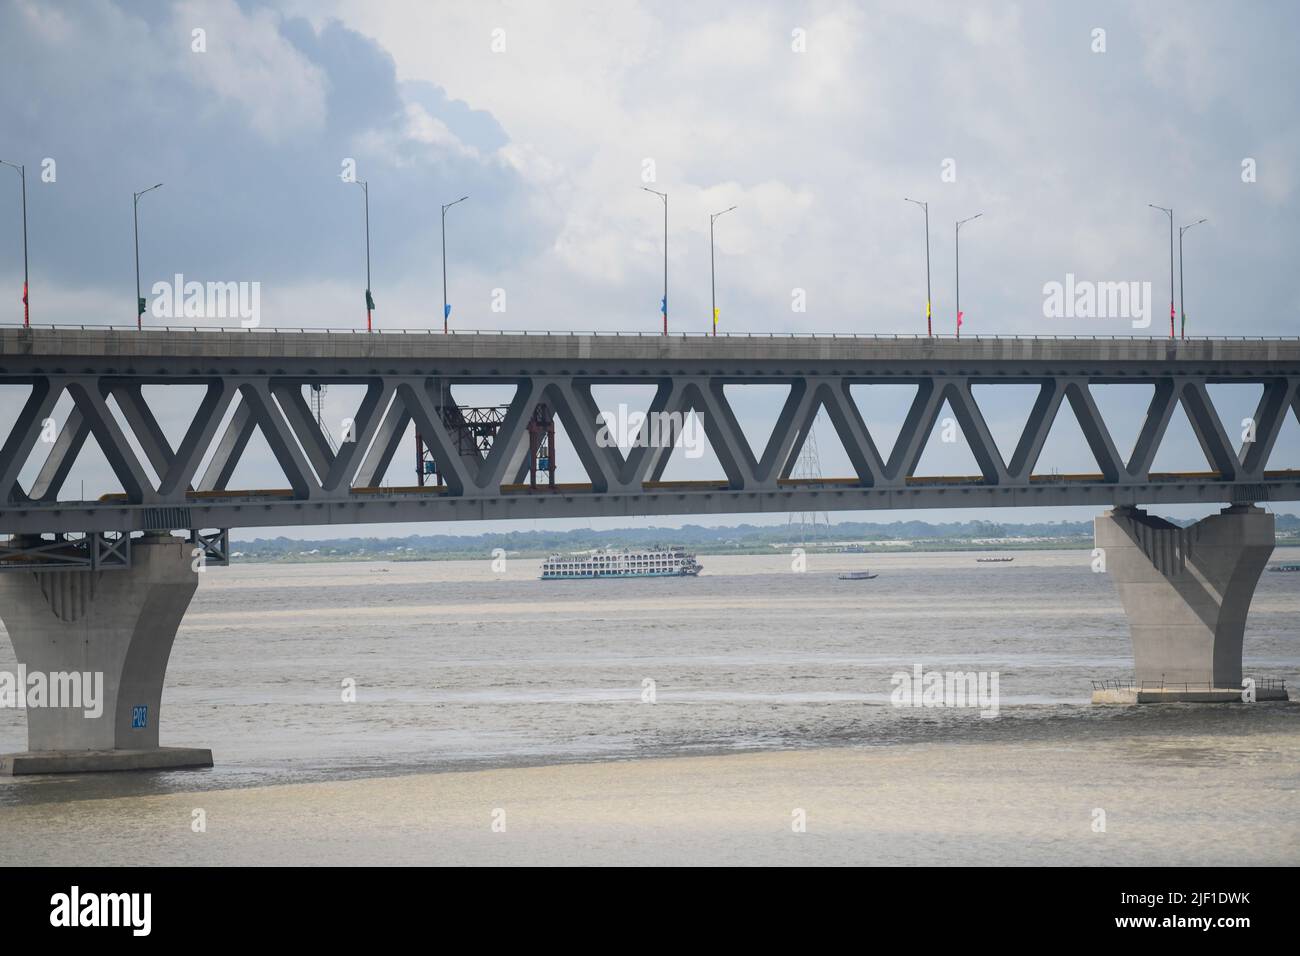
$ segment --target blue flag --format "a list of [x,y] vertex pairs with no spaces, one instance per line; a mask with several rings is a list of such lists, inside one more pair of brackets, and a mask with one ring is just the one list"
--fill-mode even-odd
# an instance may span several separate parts
[[451,309],[451,304],[444,304],[444,317],[445,319],[449,317]]
[[666,315],[666,297],[661,298],[661,312]]

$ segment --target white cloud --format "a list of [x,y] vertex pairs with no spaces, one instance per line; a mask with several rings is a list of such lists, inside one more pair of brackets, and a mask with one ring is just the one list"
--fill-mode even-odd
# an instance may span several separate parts
[[[1184,20],[1115,6],[1084,16],[1057,9],[981,2],[952,6],[895,0],[870,8],[832,1],[794,8],[772,2],[724,11],[688,3],[635,3],[501,4],[291,3],[281,7],[322,27],[331,16],[370,38],[393,59],[399,79],[434,83],[456,107],[489,113],[509,142],[485,148],[432,99],[409,105],[399,126],[351,131],[368,168],[427,166],[438,196],[475,191],[454,181],[505,169],[518,175],[501,222],[498,266],[476,265],[542,324],[628,328],[656,321],[663,239],[661,206],[640,190],[642,159],[655,159],[658,188],[670,192],[670,298],[676,317],[708,316],[708,213],[738,203],[718,231],[719,283],[736,329],[866,328],[886,332],[914,330],[925,306],[921,218],[904,194],[930,200],[935,310],[946,315],[952,306],[952,221],[981,211],[985,217],[963,242],[963,307],[984,332],[1044,332],[1040,287],[1065,273],[1167,282],[1167,251],[1146,203],[1155,200],[1213,216],[1218,232],[1198,237],[1208,261],[1225,261],[1211,244],[1235,234],[1239,286],[1261,291],[1282,280],[1277,251],[1289,247],[1284,204],[1294,202],[1298,141],[1277,122],[1279,86],[1253,85],[1258,65],[1242,50],[1269,43],[1268,27],[1199,7]],[[260,135],[286,137],[297,125],[320,126],[328,82],[347,82],[346,63],[327,79],[278,35],[278,15],[260,9],[246,13],[229,0],[208,7],[189,0],[172,16],[172,30],[185,38],[200,12],[208,22],[209,60],[186,52],[184,61],[221,103],[241,109]],[[1204,320],[1241,311],[1227,282],[1209,286]],[[1102,57],[1088,52],[1093,22],[1108,26],[1111,50]],[[1240,184],[1241,156],[1259,158],[1259,184]],[[790,313],[790,289],[809,289],[809,314]],[[250,43],[216,58],[227,36],[248,31]],[[1240,112],[1213,90],[1249,90]],[[957,182],[940,182],[940,163],[949,156],[957,162]],[[790,51],[790,30],[808,30],[807,53]],[[530,222],[527,244],[513,227],[516,210]],[[477,205],[464,211],[464,226],[483,222]],[[505,53],[490,47],[496,29],[505,30]],[[472,161],[451,169],[436,160],[449,156]],[[1282,322],[1269,308],[1254,308],[1265,322]]]
[[[322,70],[307,59],[279,31],[281,16],[269,10],[244,11],[232,0],[184,0],[174,8],[172,23],[178,34],[178,65],[196,84],[213,92],[220,101],[231,104],[245,113],[251,127],[270,141],[280,141],[322,128],[326,115],[326,79]],[[206,52],[192,52],[190,41],[194,29],[206,31]]]
[[383,127],[365,130],[356,136],[357,151],[362,155],[373,158],[380,163],[391,163],[397,167],[414,165],[420,156],[429,159],[450,154],[478,161],[484,160],[478,150],[462,142],[442,120],[429,114],[425,108],[415,103],[407,103],[404,107],[403,124],[398,127]]

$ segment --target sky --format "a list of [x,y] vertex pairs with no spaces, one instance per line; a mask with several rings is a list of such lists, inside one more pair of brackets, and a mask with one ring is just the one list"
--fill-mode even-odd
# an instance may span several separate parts
[[[669,319],[674,330],[704,333],[710,326],[709,213],[736,206],[716,223],[716,287],[722,332],[923,333],[926,301],[924,216],[905,196],[929,202],[935,329],[951,334],[955,324],[953,223],[981,213],[961,230],[963,335],[1160,334],[1169,309],[1169,220],[1148,203],[1174,208],[1177,226],[1207,219],[1185,235],[1184,305],[1190,335],[1298,335],[1293,279],[1300,229],[1300,62],[1294,55],[1300,8],[1288,3],[1043,3],[377,2],[145,2],[0,0],[0,159],[27,165],[32,322],[133,324],[132,192],[164,183],[140,200],[140,267],[152,325],[155,281],[257,282],[262,326],[356,328],[364,323],[365,253],[363,191],[342,177],[350,167],[368,184],[374,315],[381,328],[434,328],[442,313],[440,205],[470,196],[447,213],[448,292],[454,329],[656,330],[662,318],[663,205],[642,186],[669,193]],[[1068,280],[1150,283],[1152,328],[1135,331],[1129,318],[1047,317],[1045,285]],[[22,251],[18,177],[0,168],[0,324],[21,321]],[[1096,470],[1067,411],[1044,451],[1041,470]],[[1144,403],[1131,392],[1097,398],[1123,450],[1136,432]],[[1158,469],[1202,470],[1205,462],[1180,411]],[[94,495],[117,486],[93,446],[73,470],[69,496]],[[1025,396],[1004,395],[983,407],[1007,448],[1029,410]],[[862,396],[860,407],[887,447],[907,398]],[[971,474],[969,451],[934,439],[919,472]],[[737,415],[760,444],[781,395],[746,400]],[[234,487],[265,487],[277,474],[268,451],[257,443]],[[1255,406],[1249,388],[1215,392],[1228,431]],[[822,472],[844,473],[848,462],[826,422],[817,428]],[[1300,423],[1289,421],[1271,467],[1300,464]],[[707,477],[719,469],[713,457],[674,463],[666,477]],[[162,409],[168,434],[183,432],[189,410],[179,401]],[[356,397],[336,388],[326,397],[328,417],[343,418]],[[1025,519],[1080,519],[1086,508],[1024,512]],[[0,425],[22,399],[0,388]],[[405,526],[359,530],[363,534],[426,530]],[[930,521],[983,513],[927,512]],[[346,528],[290,532],[335,537]],[[438,530],[489,531],[471,522]]]

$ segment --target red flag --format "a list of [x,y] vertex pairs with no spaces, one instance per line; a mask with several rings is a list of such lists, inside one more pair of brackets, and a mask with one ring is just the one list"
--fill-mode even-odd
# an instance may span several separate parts
[[957,325],[959,329],[963,323],[962,318],[964,313],[962,311],[958,311],[957,316]]

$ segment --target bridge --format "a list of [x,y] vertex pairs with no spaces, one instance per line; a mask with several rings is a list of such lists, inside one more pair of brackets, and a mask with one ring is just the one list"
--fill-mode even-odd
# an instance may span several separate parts
[[[1287,415],[1300,415],[1300,339],[1286,339],[795,335],[526,334],[114,328],[0,328],[0,384],[27,389],[0,451],[0,569],[0,611],[20,656],[33,670],[71,663],[60,634],[104,647],[77,653],[115,675],[114,717],[93,731],[56,710],[28,711],[30,754],[0,759],[11,771],[186,763],[196,755],[158,747],[157,714],[169,644],[196,585],[190,554],[226,561],[230,527],[601,516],[1090,505],[1106,510],[1096,535],[1133,627],[1138,680],[1203,686],[1205,694],[1241,693],[1241,642],[1250,595],[1273,547],[1272,517],[1258,503],[1300,500],[1300,472],[1268,465]],[[649,416],[697,416],[726,477],[715,481],[664,481],[675,441],[646,441],[624,451],[602,437],[602,411],[592,392],[598,385],[653,385]],[[1026,425],[1008,459],[1001,454],[974,394],[976,386],[1035,385]],[[882,455],[850,392],[855,385],[884,383],[916,388],[892,449]],[[1114,383],[1151,385],[1152,395],[1132,452],[1121,453],[1097,408],[1095,390]],[[1062,405],[1070,406],[1097,467],[1082,474],[1038,475],[1034,469]],[[977,465],[977,475],[918,476],[918,464],[946,402]],[[789,390],[764,447],[751,449],[726,389],[736,385],[781,385]],[[791,474],[807,434],[823,411],[849,456],[852,476],[798,479]],[[509,386],[514,396],[491,424],[491,443],[461,440],[467,419],[448,396],[459,385]],[[89,436],[101,447],[122,492],[87,501],[60,498],[72,466]],[[1210,467],[1198,472],[1162,473],[1151,470],[1173,414],[1181,405]],[[338,443],[324,433],[305,396],[330,385],[362,386],[364,397]],[[1247,441],[1234,442],[1213,405],[1210,387],[1245,382],[1262,387]],[[437,470],[437,482],[392,486],[382,481],[412,423]],[[265,438],[288,487],[232,489],[230,480],[257,431]],[[202,400],[178,444],[169,442],[158,420],[159,386],[202,386]],[[559,420],[584,481],[556,483],[552,444],[539,460],[539,434]],[[1186,530],[1146,514],[1140,507],[1175,503],[1222,504],[1225,510]],[[19,476],[35,454],[42,464],[25,489]],[[65,393],[73,402],[62,423],[50,418]]]

